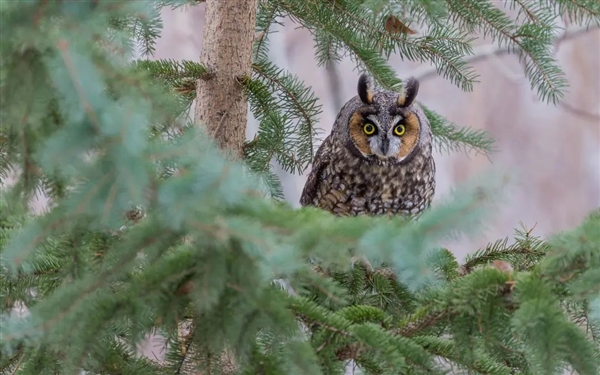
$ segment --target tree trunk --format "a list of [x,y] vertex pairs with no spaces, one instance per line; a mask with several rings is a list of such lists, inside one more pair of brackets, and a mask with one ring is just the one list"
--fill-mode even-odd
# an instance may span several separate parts
[[[201,63],[209,73],[197,81],[195,119],[197,124],[203,124],[208,132],[215,140],[217,144],[225,153],[238,158],[242,157],[246,131],[248,104],[246,95],[238,80],[251,75],[252,45],[254,40],[257,0],[207,0],[206,5],[203,46],[200,57]],[[201,349],[192,344],[181,369],[182,374],[199,374],[194,359]],[[236,368],[232,355],[226,350],[221,355],[221,374],[229,374],[235,372]],[[180,331],[182,338],[190,334],[189,328],[181,324]]]
[[236,157],[241,157],[245,140],[248,107],[247,98],[243,89],[238,80],[251,74],[251,63],[252,45],[254,37],[257,4],[256,0],[206,0],[206,19],[204,27],[204,40],[201,55],[201,62],[208,70],[206,77],[197,81],[197,102],[195,115],[197,123],[202,123],[221,148]]

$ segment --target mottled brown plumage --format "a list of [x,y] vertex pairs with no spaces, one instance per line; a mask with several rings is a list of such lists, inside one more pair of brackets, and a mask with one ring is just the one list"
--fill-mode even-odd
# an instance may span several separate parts
[[415,99],[418,92],[418,82],[413,79],[408,80],[403,93],[388,91],[374,91],[372,79],[362,74],[358,86],[358,95],[349,100],[339,112],[331,133],[324,141],[316,153],[312,170],[307,179],[300,201],[303,206],[313,205],[339,215],[401,215],[416,217],[429,207],[435,191],[435,164],[432,155],[432,135],[428,120]]

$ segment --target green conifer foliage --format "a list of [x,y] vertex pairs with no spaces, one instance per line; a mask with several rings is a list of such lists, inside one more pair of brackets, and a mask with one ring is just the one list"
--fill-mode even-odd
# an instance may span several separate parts
[[[486,177],[461,187],[414,222],[400,218],[336,217],[315,208],[294,209],[285,203],[280,183],[270,168],[273,159],[291,173],[303,171],[312,161],[321,107],[313,91],[293,74],[276,66],[268,58],[269,27],[286,15],[311,31],[315,41],[315,57],[324,64],[348,55],[385,87],[399,89],[402,84],[386,61],[391,52],[413,61],[433,62],[441,75],[468,91],[476,78],[464,59],[471,52],[472,32],[482,31],[523,58],[532,87],[548,102],[556,102],[565,86],[564,77],[549,51],[557,14],[568,13],[574,21],[592,27],[600,22],[600,5],[596,0],[514,1],[519,17],[511,18],[490,0],[328,1],[259,0],[252,75],[238,79],[248,93],[250,109],[261,124],[255,137],[246,144],[245,161],[228,161],[187,114],[195,94],[195,80],[211,76],[201,65],[190,61],[129,60],[134,48],[151,55],[161,28],[160,7],[195,6],[199,1],[54,1],[0,2],[0,91],[2,102],[0,133],[0,182],[8,184],[0,193],[0,368],[3,374],[181,374],[189,355],[205,374],[223,371],[222,351],[230,351],[239,374],[343,374],[350,359],[366,374],[556,374],[565,369],[596,375],[600,369],[600,211],[595,211],[571,230],[542,240],[525,228],[474,253],[461,265],[443,245],[446,238],[477,234],[502,197],[504,179]],[[452,124],[427,108],[439,150],[492,152],[492,140],[484,133]],[[167,339],[164,361],[137,356],[136,347],[150,333]],[[415,37],[386,29],[385,21],[390,16],[427,26],[427,35]],[[42,191],[52,199],[47,212],[32,216],[27,204]],[[191,334],[180,334],[182,323],[189,323]]]

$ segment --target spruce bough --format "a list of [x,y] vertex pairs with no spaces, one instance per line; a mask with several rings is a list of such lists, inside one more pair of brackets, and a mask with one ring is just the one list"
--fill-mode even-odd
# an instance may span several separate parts
[[[456,235],[477,235],[485,218],[492,214],[503,189],[503,179],[486,178],[461,187],[414,222],[398,218],[338,218],[313,208],[293,209],[284,201],[281,186],[270,165],[274,159],[289,172],[301,172],[311,163],[321,109],[318,99],[300,79],[269,61],[269,28],[285,15],[312,31],[317,61],[330,64],[348,55],[386,88],[402,88],[385,58],[395,52],[412,61],[434,62],[440,74],[469,91],[476,79],[463,58],[471,52],[471,32],[484,31],[498,43],[512,47],[524,59],[531,85],[549,104],[560,98],[566,82],[549,49],[556,14],[568,13],[574,22],[591,27],[599,23],[600,6],[595,0],[517,1],[518,18],[510,18],[489,1],[313,1],[259,0],[250,75],[237,78],[260,125],[257,135],[243,146],[243,161],[228,159],[199,125],[194,127],[188,116],[198,79],[209,79],[214,72],[193,61],[129,61],[133,39],[144,54],[152,54],[161,26],[159,7],[193,5],[198,1],[126,2],[94,1],[62,2],[5,2],[0,9],[2,124],[0,128],[0,180],[16,179],[0,193],[0,325],[2,373],[19,374],[181,374],[189,357],[200,374],[226,371],[222,353],[229,353],[239,374],[342,374],[350,359],[366,374],[555,374],[566,368],[581,374],[598,374],[599,340],[600,211],[596,210],[572,229],[541,240],[525,228],[517,230],[513,239],[502,239],[474,253],[461,265],[442,244]],[[486,134],[451,124],[428,109],[439,149],[492,152],[492,142]],[[136,356],[136,345],[150,333],[164,337],[167,345],[162,361]],[[416,37],[392,32],[384,26],[389,16],[427,26],[428,34]],[[48,211],[33,217],[27,204],[42,191],[52,199]],[[375,268],[352,262],[356,254],[367,256]],[[190,322],[191,333],[181,334],[182,322]]]

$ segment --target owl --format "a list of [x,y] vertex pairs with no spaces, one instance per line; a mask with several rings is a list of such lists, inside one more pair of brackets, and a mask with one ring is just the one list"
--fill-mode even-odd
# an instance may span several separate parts
[[420,84],[414,77],[407,80],[401,93],[375,89],[372,77],[364,74],[359,77],[357,88],[358,93],[343,106],[337,116],[331,132],[323,142],[315,155],[313,165],[302,192],[300,202],[301,206],[315,206],[341,216],[372,215],[401,215],[415,219],[430,206],[435,190],[435,164],[432,155],[432,133],[429,122],[422,109],[415,100]]

